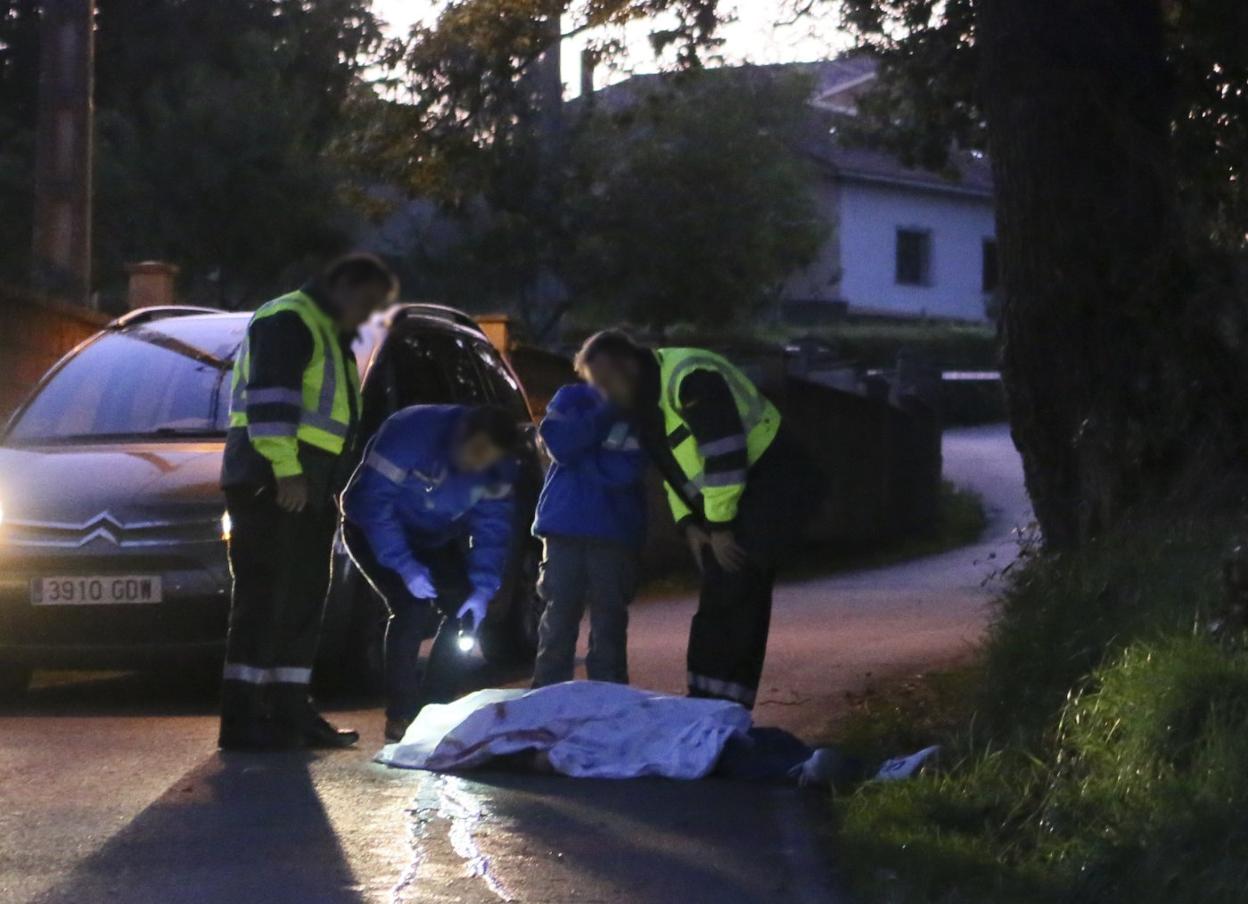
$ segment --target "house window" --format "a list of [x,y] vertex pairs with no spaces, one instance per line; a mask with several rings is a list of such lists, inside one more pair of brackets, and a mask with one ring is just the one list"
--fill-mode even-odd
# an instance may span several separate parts
[[925,286],[930,284],[931,231],[909,228],[899,228],[896,233],[896,247],[895,280],[897,284]]
[[996,240],[991,238],[982,240],[982,293],[989,294],[995,292],[999,284],[999,267]]

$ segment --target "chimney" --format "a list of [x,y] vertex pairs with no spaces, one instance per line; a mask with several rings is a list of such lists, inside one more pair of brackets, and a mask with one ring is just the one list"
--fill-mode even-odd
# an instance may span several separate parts
[[126,265],[126,270],[129,276],[127,303],[130,310],[146,307],[170,306],[176,304],[175,285],[179,270],[176,265],[155,260]]
[[595,74],[599,59],[599,52],[592,48],[584,48],[581,55],[581,95],[585,103],[591,103],[595,92]]

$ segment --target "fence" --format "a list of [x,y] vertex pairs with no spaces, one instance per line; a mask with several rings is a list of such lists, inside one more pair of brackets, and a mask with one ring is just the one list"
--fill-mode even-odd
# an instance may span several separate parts
[[[875,546],[935,528],[939,515],[941,468],[941,425],[939,415],[919,398],[902,393],[895,404],[889,401],[890,392],[869,397],[789,376],[786,358],[782,350],[754,345],[719,349],[744,369],[779,407],[788,426],[815,459],[827,482],[824,504],[811,527],[810,538],[830,547]],[[649,485],[650,527],[645,558],[649,568],[663,570],[687,561],[687,548],[674,527],[658,480],[652,472]],[[513,353],[512,361],[530,393],[542,401],[573,376],[569,367],[551,364],[556,358],[545,353],[529,356]]]

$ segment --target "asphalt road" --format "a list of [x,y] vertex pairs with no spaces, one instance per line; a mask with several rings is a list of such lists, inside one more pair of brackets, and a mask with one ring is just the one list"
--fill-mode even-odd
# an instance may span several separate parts
[[[831,901],[838,899],[831,845],[821,834],[825,804],[817,794],[724,782],[594,782],[503,773],[456,777],[387,770],[368,761],[381,742],[377,709],[341,709],[335,718],[365,731],[359,751],[330,754],[224,755],[214,752],[213,702],[187,677],[43,675],[27,700],[0,710],[0,901],[7,902],[442,902],[717,902]],[[768,663],[756,719],[817,739],[841,710],[845,696],[880,680],[964,655],[984,628],[990,579],[1014,557],[1013,528],[1029,520],[1019,464],[1003,427],[953,431],[945,439],[946,475],[981,492],[992,514],[986,536],[972,547],[883,569],[786,584],[778,591]],[[683,649],[694,601],[681,596],[643,600],[634,607],[630,651],[634,683],[676,693],[683,689]]]

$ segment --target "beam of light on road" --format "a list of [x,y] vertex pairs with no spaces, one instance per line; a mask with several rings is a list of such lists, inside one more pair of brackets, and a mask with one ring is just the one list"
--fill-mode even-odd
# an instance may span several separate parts
[[467,781],[456,776],[443,776],[441,794],[442,806],[438,814],[451,821],[448,836],[454,850],[466,863],[472,875],[481,879],[495,896],[505,902],[515,901],[514,897],[490,869],[490,861],[482,852],[475,838],[475,830],[481,825],[483,818],[489,815],[483,799],[472,791]]
[[476,840],[476,833],[491,815],[483,798],[472,790],[471,783],[457,777],[424,772],[415,804],[408,810],[411,863],[403,872],[390,894],[391,904],[428,900],[430,887],[443,888],[456,878],[445,873],[435,852],[442,842],[438,831],[445,825],[445,842],[463,863],[464,871],[461,876],[481,880],[492,895],[504,903],[518,900],[492,870],[490,860],[481,850]]

